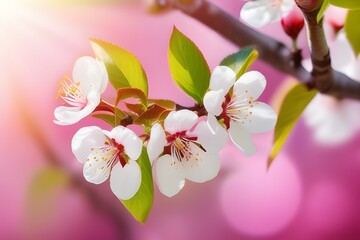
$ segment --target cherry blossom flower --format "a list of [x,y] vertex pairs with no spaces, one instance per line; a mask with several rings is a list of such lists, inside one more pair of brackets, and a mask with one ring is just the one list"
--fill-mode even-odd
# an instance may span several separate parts
[[83,175],[88,182],[96,184],[100,184],[107,180],[110,175],[110,186],[113,193],[120,199],[127,200],[133,197],[139,189],[141,182],[141,171],[137,161],[141,154],[142,148],[142,142],[133,131],[122,126],[115,127],[111,132],[103,130],[95,126],[81,128],[75,135],[72,140],[72,150],[75,156],[80,162],[84,164]]
[[165,132],[160,124],[155,124],[152,128],[149,142],[147,148],[149,156],[155,167],[157,183],[160,191],[166,196],[171,197],[175,195],[184,187],[185,179],[198,183],[202,183],[210,180],[217,176],[220,168],[220,161],[218,153],[225,145],[227,139],[226,132],[221,133],[221,129],[217,129],[216,136],[212,133],[206,123],[202,120],[197,126],[198,116],[193,112],[188,110],[172,111],[165,120],[164,124]]
[[[305,121],[314,131],[314,137],[317,142],[321,144],[330,145],[341,144],[351,139],[360,129],[360,104],[356,101],[345,99],[340,100],[335,98],[320,94],[318,94],[305,110],[304,115]],[[360,81],[360,59],[356,57],[348,40],[344,31],[342,29],[338,34],[331,48],[332,67],[336,70],[347,75],[357,81]],[[309,59],[303,62],[304,67],[310,71],[312,67]]]
[[[219,125],[218,120],[223,123],[224,128],[226,128],[233,143],[243,152],[247,155],[252,155],[256,149],[252,139],[251,134],[257,133],[261,133],[272,130],[276,124],[277,116],[271,107],[264,103],[256,101],[266,87],[266,78],[259,72],[255,71],[251,71],[244,74],[235,82],[236,78],[235,72],[231,69],[225,66],[218,66],[213,71],[210,82],[210,91],[205,94],[204,99],[204,105],[208,113],[208,124],[212,130],[223,128]],[[232,93],[229,91],[233,86]]]
[[290,12],[294,6],[294,0],[253,0],[246,3],[241,10],[240,14],[240,18],[248,24],[254,27],[259,28],[264,26],[268,24],[279,20]]
[[75,64],[73,70],[73,79],[68,78],[66,77],[61,83],[61,87],[58,93],[58,96],[71,106],[61,106],[56,108],[54,112],[55,119],[54,122],[59,125],[70,125],[76,123],[93,112],[100,102],[100,96],[106,89],[108,82],[108,77],[104,63],[91,57],[85,56],[78,59]]

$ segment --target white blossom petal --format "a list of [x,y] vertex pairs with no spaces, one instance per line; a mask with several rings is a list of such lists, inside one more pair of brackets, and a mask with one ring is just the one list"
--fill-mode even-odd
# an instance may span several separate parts
[[[205,152],[193,143],[189,143],[193,154],[193,157],[189,159],[185,170],[186,178],[194,182],[201,183],[208,181],[216,177],[220,169],[221,164],[220,159],[218,153],[213,153]],[[190,166],[188,164],[192,165]]]
[[257,100],[264,90],[266,86],[266,80],[264,76],[264,75],[257,71],[251,71],[242,75],[239,80],[235,83],[234,88],[233,94],[237,97],[241,97],[243,99]]
[[344,30],[343,30],[338,33],[338,34],[334,43],[334,45],[332,49],[331,48],[332,65],[334,69],[345,74],[350,77],[357,80],[358,81],[360,81],[360,62],[356,57]]
[[221,114],[223,110],[222,107],[222,103],[224,102],[226,93],[228,93],[223,90],[219,90],[215,91],[210,91],[205,94],[204,99],[204,105],[206,110],[210,113],[217,116]]
[[136,134],[131,130],[122,126],[116,126],[111,132],[112,135],[115,140],[118,144],[122,144],[124,146],[125,152],[127,156],[134,160],[136,160],[140,157],[142,150],[142,142]]
[[291,11],[294,6],[294,0],[254,0],[246,3],[243,7],[240,13],[240,18],[250,25],[256,28],[262,27],[270,23],[280,20],[282,16],[286,15]]
[[81,163],[85,163],[86,160],[92,151],[92,148],[97,147],[104,145],[104,141],[106,140],[106,136],[103,133],[101,129],[95,126],[90,126],[92,127],[85,127],[78,130],[72,139],[71,145],[72,151],[75,156]]
[[54,116],[56,120],[53,122],[59,125],[69,125],[74,124],[78,122],[85,117],[92,113],[99,104],[100,102],[100,94],[94,91],[91,91],[88,96],[88,101],[87,105],[83,108],[79,107],[73,107],[61,106],[56,108],[54,112]]
[[142,178],[141,174],[141,170],[139,166],[136,161],[130,160],[123,168],[119,162],[113,168],[111,172],[110,181],[110,186],[112,191],[119,199],[123,200],[127,200],[133,197],[138,191],[140,187]]
[[246,121],[244,121],[244,128],[245,128],[252,133],[263,133],[271,130],[275,127],[277,120],[277,115],[272,108],[268,105],[264,103],[260,102],[256,102],[251,110],[251,113]]
[[228,129],[230,137],[234,144],[243,152],[248,156],[252,155],[256,152],[256,147],[253,142],[250,132],[243,127],[241,123],[230,121],[230,128]]
[[179,132],[190,130],[195,124],[197,122],[198,118],[197,114],[189,110],[181,110],[177,111],[172,111],[167,117],[164,122],[165,130],[170,133],[173,134]]
[[272,0],[253,0],[255,1],[250,1],[245,4],[241,10],[240,14],[240,18],[245,22],[251,26],[257,28],[263,27],[264,26],[270,23],[275,21],[280,20],[281,16],[280,8],[271,6]]
[[110,174],[110,172],[111,166],[116,157],[116,155],[117,149],[113,147],[102,147],[98,148],[94,148],[88,157],[87,160],[84,165],[83,172],[84,178],[89,182],[96,184],[100,184],[107,180]]
[[98,61],[98,60],[88,56],[85,56],[78,59],[75,64],[73,70],[73,76],[74,82],[78,83],[80,88],[86,97],[91,90],[101,93],[105,90],[104,85],[106,89],[107,81],[108,81],[107,74],[105,75],[106,70],[104,70],[105,66]]
[[236,79],[236,73],[230,68],[226,66],[217,66],[213,71],[211,76],[210,83],[210,89],[213,90],[223,90],[226,94],[234,84]]
[[153,164],[154,160],[156,160],[163,151],[164,149],[164,147],[167,143],[165,133],[161,125],[157,123],[153,125],[153,127],[151,129],[150,138],[147,146],[147,150],[151,165]]
[[184,171],[182,166],[176,162],[174,163],[170,155],[167,154],[162,156],[155,162],[157,182],[160,192],[166,196],[171,197],[175,195],[184,187],[185,181]]
[[[208,123],[204,121],[201,121],[196,127],[193,133],[193,134],[197,136],[197,141],[205,148],[207,152],[213,152],[217,153],[225,147],[227,143],[227,135],[228,137],[226,130],[217,123],[217,126],[213,127],[213,132],[210,128]],[[216,122],[216,117],[215,120]]]

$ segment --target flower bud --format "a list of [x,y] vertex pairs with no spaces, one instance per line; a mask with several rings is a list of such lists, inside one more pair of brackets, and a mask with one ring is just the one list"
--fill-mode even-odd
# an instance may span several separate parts
[[290,37],[295,41],[297,38],[301,30],[303,29],[304,25],[304,18],[302,14],[302,13],[298,7],[294,7],[292,11],[286,16],[281,19],[281,23],[284,30],[286,34]]
[[333,29],[335,33],[339,32],[344,26],[345,21],[347,13],[348,12],[347,9],[345,9],[333,6],[330,6],[327,11],[325,16],[325,20]]

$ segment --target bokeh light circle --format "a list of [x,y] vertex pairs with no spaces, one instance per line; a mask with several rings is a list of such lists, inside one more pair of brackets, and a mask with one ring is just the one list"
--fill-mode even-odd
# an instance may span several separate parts
[[250,159],[238,159],[241,163],[227,178],[223,183],[221,195],[221,204],[225,218],[234,229],[238,232],[256,236],[272,235],[282,230],[289,224],[296,214],[302,197],[302,184],[297,170],[287,156],[280,154],[268,172],[266,170],[266,155],[261,153]]
[[323,180],[313,185],[310,189],[307,195],[305,208],[307,223],[313,228],[322,232],[334,232],[339,231],[345,227],[348,224],[349,216],[351,212],[352,207],[350,194],[346,190],[345,188],[332,180]]

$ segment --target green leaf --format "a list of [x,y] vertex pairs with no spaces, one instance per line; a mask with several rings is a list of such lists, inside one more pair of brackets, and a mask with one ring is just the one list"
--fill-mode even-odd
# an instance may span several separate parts
[[[102,108],[98,108],[99,111],[104,111],[113,113],[111,114],[102,114],[104,113],[97,114],[99,113],[92,114],[92,117],[94,117],[102,120],[109,124],[110,126],[115,127],[119,125],[121,121],[122,120],[127,117],[129,116],[118,108],[112,109]],[[114,112],[115,110],[115,114]]]
[[97,58],[105,63],[111,84],[113,85],[116,90],[120,88],[137,88],[143,91],[147,98],[148,92],[148,86],[147,77],[145,72],[141,64],[137,58],[130,52],[120,47],[110,43],[100,40],[95,39],[91,39],[90,42],[94,52]]
[[154,104],[148,108],[146,112],[145,112],[136,119],[134,121],[135,124],[142,125],[149,127],[150,127],[159,120],[160,116],[162,116],[164,112],[171,112],[171,110],[165,108],[157,104]]
[[130,111],[137,114],[138,116],[144,113],[147,109],[143,104],[137,104],[125,103],[125,104],[129,111]]
[[329,0],[331,4],[342,8],[353,9],[360,9],[360,1],[358,0]]
[[147,106],[147,99],[143,91],[139,89],[135,88],[121,88],[117,90],[117,97],[115,103],[115,105],[118,105],[119,102],[126,99],[133,98],[134,98],[140,101],[140,103],[144,105],[145,106]]
[[319,12],[317,16],[317,20],[319,23],[322,18],[329,5],[329,0],[324,0],[321,7]]
[[318,92],[315,90],[308,90],[303,84],[298,84],[288,92],[281,106],[276,126],[275,127],[275,135],[272,150],[270,156],[268,160],[268,168],[270,166],[280,150],[283,146],[288,137],[302,113]]
[[149,103],[153,104],[154,103],[161,106],[162,107],[167,109],[171,109],[174,110],[176,106],[175,102],[171,101],[172,100],[156,99],[149,99]]
[[360,15],[360,10],[350,10],[347,15],[347,17],[345,23],[345,31],[348,39],[354,51],[356,56],[360,53],[360,33],[359,29]]
[[140,157],[137,161],[140,167],[142,175],[141,185],[138,192],[131,199],[127,200],[123,200],[121,201],[127,209],[133,216],[138,222],[144,223],[146,220],[149,214],[153,204],[154,192],[153,184],[152,171],[151,165],[148,157],[146,148],[143,148],[142,153]]
[[237,74],[237,79],[246,72],[252,63],[257,59],[258,55],[258,53],[254,48],[250,47],[245,47],[236,53],[231,55],[227,57],[221,61],[220,65],[229,67],[230,68]]
[[168,60],[171,74],[176,83],[184,92],[190,96],[197,102],[201,104],[203,102],[203,98],[209,87],[210,77],[210,69],[198,47],[188,38],[184,35],[175,27],[174,27],[170,42],[168,54]]

